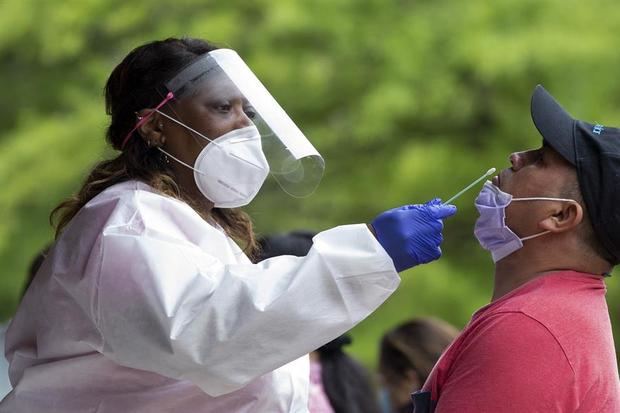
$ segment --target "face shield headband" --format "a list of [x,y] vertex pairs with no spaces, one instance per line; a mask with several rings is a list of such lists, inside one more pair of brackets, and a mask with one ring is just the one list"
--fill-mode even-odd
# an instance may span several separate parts
[[[164,99],[150,113],[141,118],[124,140],[121,149],[125,146],[134,131],[146,122],[154,111],[164,114],[159,110],[172,99],[181,100],[185,97],[199,93],[204,101],[228,103],[234,101],[242,101],[245,106],[251,107],[255,115],[250,119],[259,132],[262,150],[269,165],[270,174],[284,191],[293,197],[302,197],[310,195],[319,184],[324,172],[324,161],[319,153],[235,51],[228,49],[218,49],[201,56],[184,68],[176,75],[164,84],[160,92]],[[208,136],[209,141],[217,141],[217,137]],[[187,124],[187,130],[193,130]],[[173,119],[178,124],[180,120]]]
[[138,117],[138,121],[134,127],[126,136],[123,141],[121,145],[121,150],[123,150],[125,146],[135,131],[139,128],[149,120],[153,112],[158,112],[160,108],[164,106],[170,100],[174,99],[174,92],[168,92],[164,99],[155,107],[153,111],[142,117]]

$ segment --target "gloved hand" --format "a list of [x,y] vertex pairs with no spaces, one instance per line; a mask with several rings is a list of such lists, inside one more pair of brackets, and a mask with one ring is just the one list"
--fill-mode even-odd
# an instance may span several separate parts
[[399,272],[417,265],[438,259],[441,255],[441,250],[439,246],[443,239],[442,234],[443,224],[442,219],[454,215],[456,211],[456,207],[452,205],[443,205],[440,199],[436,198],[424,204],[408,205],[392,209],[382,213],[375,218],[371,224],[375,232],[376,237],[393,261],[396,269]]

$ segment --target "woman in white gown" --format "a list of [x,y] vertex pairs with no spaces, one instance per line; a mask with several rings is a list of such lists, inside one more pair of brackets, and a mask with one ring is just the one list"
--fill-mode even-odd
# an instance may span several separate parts
[[18,309],[7,334],[6,351],[14,390],[0,403],[0,412],[54,413],[183,412],[307,412],[309,352],[341,334],[372,312],[394,291],[400,281],[397,271],[440,257],[442,220],[456,210],[437,201],[394,209],[380,215],[372,224],[345,225],[318,234],[307,257],[277,257],[254,265],[249,258],[255,245],[250,219],[237,208],[251,201],[270,171],[287,192],[295,194],[300,184],[311,190],[322,173],[323,160],[236,54],[196,39],[169,39],[138,46],[114,69],[106,85],[106,106],[111,119],[106,139],[121,154],[94,167],[78,194],[56,208],[57,240]]

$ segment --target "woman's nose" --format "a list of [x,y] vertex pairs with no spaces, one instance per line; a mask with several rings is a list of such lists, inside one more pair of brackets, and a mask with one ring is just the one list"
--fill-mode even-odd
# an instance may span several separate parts
[[237,129],[249,126],[253,123],[252,121],[245,112],[242,108],[236,110],[235,128]]

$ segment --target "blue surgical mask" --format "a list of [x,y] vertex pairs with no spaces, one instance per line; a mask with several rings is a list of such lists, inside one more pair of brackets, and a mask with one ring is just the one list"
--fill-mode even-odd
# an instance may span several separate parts
[[523,247],[523,241],[535,238],[549,233],[551,231],[544,231],[536,234],[521,238],[514,233],[505,223],[506,214],[505,210],[510,203],[516,201],[552,201],[575,202],[575,200],[562,198],[540,197],[513,198],[512,195],[502,191],[496,186],[487,180],[475,201],[475,205],[480,215],[475,224],[474,234],[483,248],[491,252],[493,261],[497,262],[502,259]]

